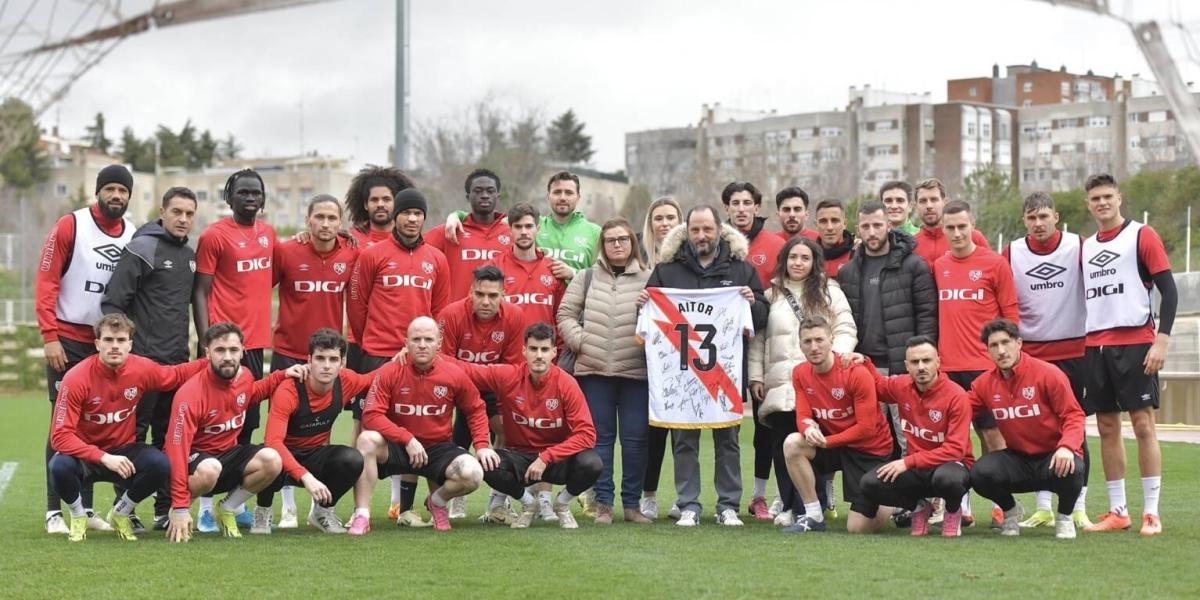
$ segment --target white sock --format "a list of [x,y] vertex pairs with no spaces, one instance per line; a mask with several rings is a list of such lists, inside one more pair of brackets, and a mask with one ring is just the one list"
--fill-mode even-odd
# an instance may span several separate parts
[[370,516],[369,508],[361,507],[356,507],[354,511],[354,516],[358,516],[361,515],[369,520]]
[[1158,508],[1161,485],[1161,476],[1156,476],[1152,477],[1145,477],[1141,478],[1144,496],[1144,503],[1143,514],[1158,515]]
[[552,502],[552,492],[549,490],[546,490],[537,492],[537,500],[540,502],[544,502],[548,504]]
[[295,511],[296,507],[295,498],[295,488],[292,486],[284,486],[281,490],[281,496],[284,510],[290,509],[290,510]]
[[754,478],[752,498],[760,498],[765,497],[768,479]]
[[399,475],[390,476],[391,490],[391,504],[399,504],[401,501],[401,487],[402,481]]
[[804,503],[805,513],[807,517],[817,522],[824,522],[824,517],[821,505],[819,501],[809,503]]
[[436,506],[441,507],[445,507],[450,499],[444,498],[444,487],[437,489],[437,491],[430,495],[431,503]]
[[1128,513],[1127,506],[1125,484],[1124,478],[1119,480],[1106,481],[1106,486],[1110,504],[1110,512],[1115,515],[1124,516]]
[[574,500],[576,496],[571,494],[564,488],[558,495],[554,502],[557,504],[568,504]]
[[199,500],[199,508],[200,512],[208,511],[211,512],[213,508],[213,500],[211,496],[202,496]]
[[238,486],[227,495],[225,499],[221,501],[220,506],[224,511],[239,514],[245,511],[244,502],[255,495],[241,486]]
[[505,504],[508,495],[493,489],[489,497],[488,509],[496,508]]
[[1039,511],[1051,511],[1052,493],[1048,491],[1042,490],[1036,492],[1036,509]]
[[969,491],[963,495],[961,506],[961,513],[964,515],[972,515],[971,500],[971,495]]
[[82,500],[82,495],[75,500],[75,501],[68,503],[70,514],[72,518],[83,518],[86,514],[86,510],[83,505]]
[[137,504],[128,497],[128,493],[124,493],[121,497],[114,505],[113,510],[113,515],[127,516],[132,513]]
[[1083,486],[1077,499],[1073,510],[1086,512],[1086,506],[1087,486]]
[[[534,496],[527,489],[519,500],[524,507],[529,506],[536,501]],[[549,501],[548,496],[545,500]],[[546,491],[547,496],[550,494]],[[539,492],[539,497],[541,494]]]

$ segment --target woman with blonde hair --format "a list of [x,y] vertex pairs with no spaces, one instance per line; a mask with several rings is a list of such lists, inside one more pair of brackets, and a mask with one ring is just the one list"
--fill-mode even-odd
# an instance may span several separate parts
[[651,271],[644,264],[638,252],[636,235],[631,225],[623,218],[614,218],[602,224],[594,266],[577,273],[566,291],[557,313],[558,325],[564,344],[576,354],[574,373],[587,400],[596,432],[596,449],[603,463],[603,469],[595,487],[596,524],[611,524],[613,519],[614,486],[613,477],[614,446],[619,434],[622,464],[621,498],[626,522],[650,523],[637,509],[645,470],[648,421],[648,392],[644,348],[634,340],[638,310],[637,298],[644,289]]
[[[803,515],[803,504],[788,474],[783,452],[784,438],[796,431],[795,398],[791,375],[794,367],[806,360],[800,346],[799,325],[805,317],[822,316],[833,324],[833,350],[839,354],[853,352],[857,344],[857,330],[848,301],[836,281],[827,278],[821,248],[817,242],[802,236],[797,236],[788,240],[779,253],[775,273],[765,294],[770,305],[766,329],[752,339],[749,355],[750,393],[761,402],[756,418],[770,429],[772,455],[782,507],[774,523],[783,526],[793,526],[795,515]],[[818,485],[818,491],[825,492],[824,485]]]

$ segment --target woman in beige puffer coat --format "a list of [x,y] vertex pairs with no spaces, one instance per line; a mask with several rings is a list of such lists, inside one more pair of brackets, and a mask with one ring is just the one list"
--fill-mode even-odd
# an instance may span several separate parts
[[603,470],[594,487],[597,507],[596,521],[599,525],[612,523],[614,498],[613,463],[614,446],[619,431],[623,472],[621,492],[625,521],[641,523],[652,522],[638,511],[646,465],[648,428],[648,390],[644,348],[635,338],[638,310],[637,297],[644,289],[650,273],[640,260],[635,231],[623,218],[616,218],[602,225],[596,263],[587,271],[578,272],[567,289],[557,313],[558,327],[565,346],[577,354],[574,373],[588,402],[597,436],[596,449],[603,463]]
[[[765,294],[770,304],[766,329],[753,338],[749,353],[749,369],[752,394],[763,399],[755,418],[770,428],[772,451],[782,510],[776,518],[776,525],[789,526],[795,514],[803,514],[803,505],[789,477],[783,455],[783,440],[796,430],[795,398],[791,375],[795,366],[806,361],[800,346],[799,331],[801,317],[818,314],[828,319],[834,326],[833,350],[838,353],[852,352],[857,344],[857,330],[848,301],[836,281],[827,278],[822,253],[818,243],[801,235],[789,240],[780,251],[775,274]],[[800,317],[788,297],[789,293],[799,309]]]

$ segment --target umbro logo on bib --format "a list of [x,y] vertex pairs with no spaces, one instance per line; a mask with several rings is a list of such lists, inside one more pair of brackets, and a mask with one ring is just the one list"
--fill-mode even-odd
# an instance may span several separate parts
[[1026,275],[1043,281],[1047,281],[1056,278],[1068,269],[1048,262],[1042,262],[1033,268],[1025,272]]
[[92,249],[98,254],[111,263],[116,263],[120,256],[122,251],[121,247],[114,244],[106,244]]
[[1101,268],[1105,267],[1116,259],[1120,258],[1119,254],[1107,250],[1103,250],[1087,262],[1092,265]]

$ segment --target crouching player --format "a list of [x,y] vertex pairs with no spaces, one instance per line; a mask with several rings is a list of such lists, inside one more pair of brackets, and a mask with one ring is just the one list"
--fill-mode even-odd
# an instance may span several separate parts
[[[247,411],[254,409],[287,377],[303,377],[303,366],[295,365],[256,381],[250,371],[240,365],[244,349],[242,330],[232,323],[217,323],[205,332],[203,339],[210,367],[192,377],[176,393],[170,424],[167,431],[166,452],[171,468],[172,511],[167,531],[168,539],[178,542],[190,541],[192,522],[189,507],[193,496],[229,492],[226,498],[215,507],[218,526],[226,537],[240,538],[235,513],[251,496],[267,487],[280,473],[281,461],[277,451],[257,444],[239,444],[237,438],[246,420]],[[261,534],[270,533],[269,520],[265,530],[256,521],[250,533]]]
[[353,487],[362,472],[363,458],[358,449],[343,445],[330,445],[330,433],[338,415],[352,403],[357,395],[369,388],[374,376],[360,374],[343,367],[348,346],[346,340],[335,329],[323,328],[313,333],[308,340],[307,378],[303,381],[293,380],[280,385],[271,396],[264,444],[280,454],[283,471],[275,481],[258,495],[258,506],[255,512],[256,521],[261,517],[269,522],[274,493],[286,485],[303,485],[313,500],[307,520],[309,524],[326,533],[340,534],[347,531],[333,510],[340,498]]
[[[492,488],[522,502],[523,510],[517,519],[508,524],[513,528],[528,528],[538,514],[539,504],[526,487],[537,482],[565,485],[552,504],[560,528],[573,529],[578,527],[570,508],[571,501],[595,484],[602,468],[602,462],[595,450],[596,434],[586,400],[574,378],[552,364],[556,351],[554,329],[545,323],[536,323],[525,329],[523,352],[526,363],[518,365],[479,365],[456,361],[468,374],[477,387],[497,393],[497,404],[503,423],[506,446],[499,450],[500,466],[485,473],[484,479]],[[503,523],[511,521],[506,503],[498,503],[488,507],[489,521]]]
[[[363,431],[356,442],[364,462],[362,473],[355,485],[355,511],[348,531],[349,535],[364,535],[370,531],[370,500],[380,476],[411,474],[422,476],[441,487],[427,497],[425,504],[433,518],[435,530],[450,530],[448,503],[451,499],[468,494],[479,487],[485,471],[496,468],[501,460],[489,444],[489,425],[483,401],[463,370],[448,360],[435,360],[442,340],[437,325],[430,317],[418,317],[409,324],[405,345],[408,358],[405,364],[390,363],[379,369],[363,406]],[[453,408],[466,414],[478,461],[465,450],[452,442],[452,424]]]
[[800,327],[800,344],[807,361],[796,366],[792,375],[796,401],[797,432],[785,438],[784,450],[788,471],[804,504],[805,514],[796,518],[795,524],[782,530],[790,534],[826,530],[822,507],[816,492],[814,471],[827,475],[841,469],[843,476],[843,497],[851,504],[846,526],[849,533],[871,533],[880,530],[895,510],[890,507],[881,507],[861,493],[860,482],[867,473],[873,472],[889,460],[894,445],[890,425],[879,409],[871,368],[862,364],[844,365],[839,356],[832,352],[832,328],[828,320],[820,316],[804,318]]
[[1007,446],[1005,450],[989,453],[980,458],[970,473],[972,485],[979,494],[997,503],[1005,513],[1000,533],[1007,536],[1019,536],[1023,509],[1012,493],[1049,490],[1059,497],[1055,520],[1056,538],[1072,539],[1077,535],[1071,514],[1085,481],[1082,446],[1085,433],[1085,416],[1074,396],[1066,375],[1055,366],[1021,352],[1022,341],[1016,325],[1003,318],[986,323],[980,335],[996,367],[982,375],[973,383],[969,396],[975,414],[991,411]]
[[876,373],[876,390],[880,401],[897,405],[901,428],[906,441],[907,452],[904,457],[887,463],[868,473],[861,481],[862,493],[874,503],[912,510],[911,536],[927,535],[932,508],[925,498],[944,498],[945,514],[942,526],[943,537],[956,537],[960,535],[962,519],[961,504],[969,485],[969,468],[973,461],[970,437],[971,409],[967,394],[944,374],[939,373],[940,361],[936,343],[928,336],[916,336],[906,342],[905,364],[908,374],[884,378]]
[[158,449],[143,443],[134,443],[137,405],[145,393],[172,391],[206,366],[207,361],[199,360],[175,366],[163,366],[143,357],[130,354],[135,326],[124,314],[104,315],[94,326],[96,353],[82,361],[68,372],[59,386],[51,429],[51,444],[56,452],[49,464],[51,480],[59,496],[70,506],[71,516],[69,539],[74,542],[85,540],[87,519],[80,492],[83,486],[95,481],[121,483],[126,491],[117,499],[109,519],[120,539],[136,541],[130,515],[137,504],[157,490],[167,479],[170,467],[166,458]]

